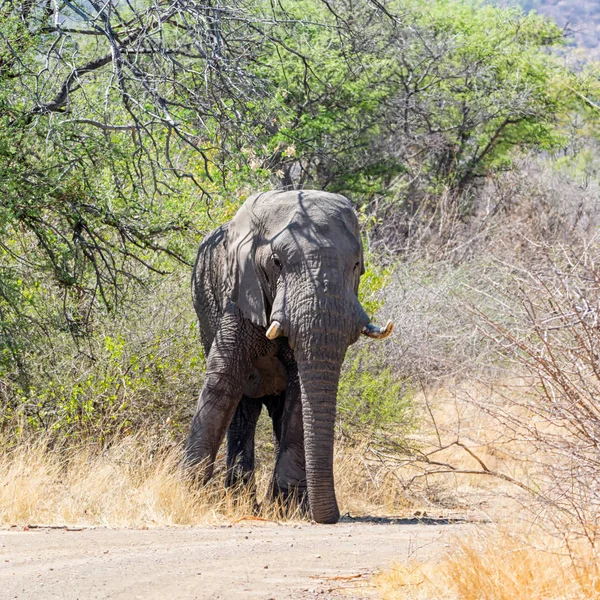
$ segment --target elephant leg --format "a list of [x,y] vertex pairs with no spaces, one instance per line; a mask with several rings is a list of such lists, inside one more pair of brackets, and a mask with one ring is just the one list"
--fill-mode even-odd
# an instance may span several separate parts
[[227,431],[227,467],[226,486],[230,487],[240,484],[250,484],[253,479],[255,460],[255,435],[256,427],[262,408],[262,403],[258,400],[243,396],[237,408],[232,421]]
[[284,402],[285,402],[285,393],[273,395],[263,398],[263,402],[267,409],[269,416],[272,420],[274,437],[275,439],[275,449],[276,455],[278,455],[281,442],[282,423]]
[[212,475],[217,452],[242,397],[243,389],[252,368],[248,339],[250,335],[239,312],[231,311],[224,314],[207,359],[207,369],[205,381],[201,392],[185,448],[186,464],[191,467],[200,465],[202,470],[202,478],[205,483]]
[[300,389],[297,372],[291,372],[289,382],[284,397],[280,419],[280,439],[272,485],[272,494],[275,499],[280,498],[285,504],[296,501],[303,509],[308,509],[308,504],[302,412]]

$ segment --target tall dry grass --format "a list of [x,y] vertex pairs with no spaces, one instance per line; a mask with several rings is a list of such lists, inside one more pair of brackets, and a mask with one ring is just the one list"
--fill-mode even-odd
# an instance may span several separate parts
[[[256,495],[248,490],[228,490],[224,488],[222,471],[208,486],[197,485],[181,468],[181,450],[178,446],[159,450],[133,436],[117,441],[109,449],[101,451],[96,447],[50,451],[46,440],[20,444],[11,450],[0,453],[0,526],[36,524],[55,525],[89,525],[119,527],[185,526],[209,523],[228,522],[246,518],[277,520],[308,519],[306,515],[296,509],[285,510],[265,499],[269,484],[273,462],[264,456],[256,473]],[[356,514],[396,512],[411,505],[400,485],[385,468],[366,464],[363,447],[338,447],[335,458],[336,488],[342,511]]]
[[524,541],[507,534],[493,535],[478,539],[474,537],[456,541],[441,560],[436,563],[417,563],[399,564],[376,577],[376,584],[385,600],[594,600],[600,598],[600,567],[597,556],[588,545],[568,547],[541,536],[530,537]]
[[119,442],[104,452],[88,448],[76,450],[51,452],[43,441],[21,445],[0,458],[0,523],[4,525],[38,523],[53,525],[62,524],[120,526],[183,525],[215,520],[221,512],[230,511],[231,496],[223,492],[219,498],[212,487],[197,489],[185,478],[178,466],[178,455],[173,449],[155,457],[133,437]]

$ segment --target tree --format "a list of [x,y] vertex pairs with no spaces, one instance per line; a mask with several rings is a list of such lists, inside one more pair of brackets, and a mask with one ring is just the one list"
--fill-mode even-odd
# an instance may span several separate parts
[[[546,150],[559,147],[566,141],[560,129],[562,116],[577,104],[573,94],[561,83],[573,76],[558,64],[546,48],[562,43],[562,33],[553,22],[533,14],[527,16],[517,9],[499,10],[483,3],[440,0],[424,4],[413,0],[397,0],[386,5],[387,12],[374,10],[370,4],[339,0],[328,3],[329,11],[310,2],[297,2],[288,8],[292,25],[281,26],[278,35],[288,44],[294,43],[301,56],[276,54],[265,57],[262,74],[268,71],[277,84],[275,134],[270,136],[265,164],[279,172],[282,185],[315,185],[370,197],[400,182],[413,182],[408,193],[426,184],[427,192],[447,186],[459,193],[492,169],[508,167],[514,148],[533,147]],[[300,19],[300,14],[316,14],[315,22]]]
[[[68,329],[76,340],[87,333],[90,317],[98,310],[113,310],[123,298],[129,283],[169,269],[169,260],[190,261],[190,248],[183,243],[181,235],[200,224],[206,212],[192,210],[223,182],[228,136],[238,129],[248,97],[259,98],[262,82],[247,68],[264,38],[256,8],[239,1],[216,7],[186,1],[125,3],[70,0],[62,2],[0,2],[0,318],[0,354],[5,365],[18,364],[23,372],[23,355],[35,332],[49,334],[55,327]],[[49,298],[61,298],[55,305]]]

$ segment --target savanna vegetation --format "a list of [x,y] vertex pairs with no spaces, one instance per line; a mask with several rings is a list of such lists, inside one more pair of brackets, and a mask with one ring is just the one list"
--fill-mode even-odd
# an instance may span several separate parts
[[[232,216],[249,193],[267,188],[320,188],[347,194],[361,217],[368,262],[360,293],[368,312],[396,321],[396,335],[377,347],[360,342],[349,351],[338,397],[338,483],[343,511],[396,513],[418,509],[482,514],[504,525],[517,509],[528,530],[474,541],[439,565],[414,565],[380,580],[389,597],[439,597],[432,582],[445,575],[444,593],[457,598],[521,598],[494,593],[515,570],[497,570],[495,544],[540,578],[527,578],[526,597],[596,597],[600,592],[596,555],[600,532],[598,319],[600,314],[598,172],[599,81],[597,64],[582,61],[554,22],[538,14],[469,0],[338,0],[190,2],[0,1],[0,523],[68,521],[117,524],[179,524],[243,514],[254,506],[216,485],[201,491],[179,472],[180,449],[203,379],[203,357],[189,292],[191,266],[201,236]],[[263,466],[273,450],[266,420],[258,444]],[[267,469],[260,466],[258,485],[266,486]],[[566,593],[556,595],[558,572]],[[476,572],[480,587],[463,577]]]

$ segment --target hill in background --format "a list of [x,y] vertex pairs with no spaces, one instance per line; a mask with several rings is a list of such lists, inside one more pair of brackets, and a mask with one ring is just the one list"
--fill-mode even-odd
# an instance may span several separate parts
[[526,11],[534,10],[541,14],[552,17],[561,27],[566,28],[570,36],[578,46],[584,49],[589,56],[600,59],[600,2],[596,0],[500,0],[496,3],[504,6],[508,4],[519,5]]

